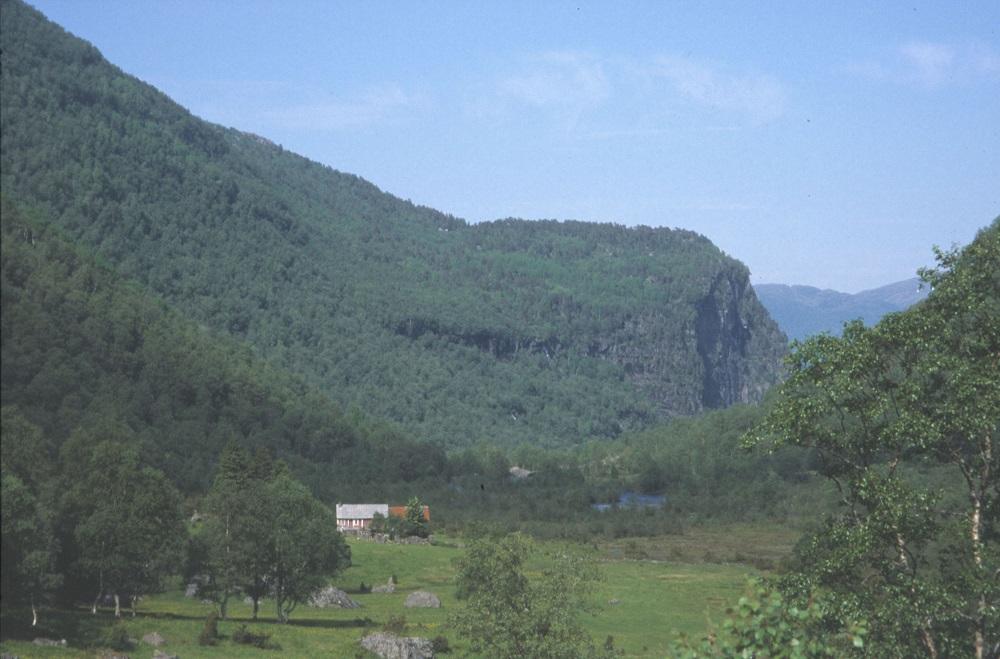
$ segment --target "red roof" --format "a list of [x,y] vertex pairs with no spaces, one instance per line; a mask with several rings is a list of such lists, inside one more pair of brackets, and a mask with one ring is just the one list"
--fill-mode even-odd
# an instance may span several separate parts
[[[389,517],[405,518],[406,514],[406,506],[389,506]],[[423,521],[428,522],[430,521],[430,515],[429,506],[425,505],[422,508],[422,517]]]

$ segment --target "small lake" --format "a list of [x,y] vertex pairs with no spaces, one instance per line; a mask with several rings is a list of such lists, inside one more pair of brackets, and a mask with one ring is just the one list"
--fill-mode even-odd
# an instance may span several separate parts
[[595,503],[591,505],[593,509],[601,511],[607,511],[616,508],[660,508],[664,506],[666,501],[666,495],[648,495],[630,491],[626,491],[621,494],[616,502],[608,503]]

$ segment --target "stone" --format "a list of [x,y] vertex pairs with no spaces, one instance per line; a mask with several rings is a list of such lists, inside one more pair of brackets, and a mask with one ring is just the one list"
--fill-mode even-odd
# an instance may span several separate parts
[[36,637],[32,642],[34,645],[44,647],[67,647],[67,642],[65,639],[57,640],[49,639],[40,637]]
[[191,582],[187,584],[185,590],[185,597],[192,598],[196,597],[198,595],[200,587],[198,583]]
[[8,653],[0,653],[0,659],[20,659],[19,655],[16,655]]
[[407,596],[404,605],[407,608],[440,608],[441,604],[440,599],[432,593],[425,591],[416,591]]
[[430,640],[418,637],[402,637],[386,632],[378,632],[364,637],[360,642],[363,648],[385,659],[434,659],[433,646]]
[[329,586],[318,591],[311,596],[308,605],[319,608],[338,608],[351,609],[360,608],[361,604],[353,600],[343,591],[331,586]]
[[393,593],[395,590],[395,584],[391,576],[385,585],[377,586],[373,587],[371,590],[372,593]]
[[155,647],[158,647],[166,643],[166,639],[156,631],[149,633],[145,634],[142,638],[142,642]]
[[158,649],[153,653],[152,659],[179,659],[178,655],[174,654],[170,654]]

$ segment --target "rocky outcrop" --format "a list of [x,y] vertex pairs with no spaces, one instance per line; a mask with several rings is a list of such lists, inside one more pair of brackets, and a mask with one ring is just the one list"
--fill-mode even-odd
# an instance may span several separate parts
[[309,605],[318,608],[338,608],[351,609],[360,608],[361,604],[353,600],[343,591],[332,586],[328,586],[313,594],[309,601]]
[[404,605],[407,608],[440,608],[441,604],[440,599],[432,593],[425,591],[416,591],[407,596]]
[[378,632],[364,637],[360,642],[363,648],[385,659],[432,659],[434,655],[431,640],[417,637],[402,637],[386,632]]

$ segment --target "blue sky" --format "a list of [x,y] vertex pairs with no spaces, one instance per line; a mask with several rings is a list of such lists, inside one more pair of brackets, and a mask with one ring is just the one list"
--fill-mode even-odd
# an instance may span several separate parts
[[732,2],[567,3],[555,2],[282,2],[37,0],[33,5],[73,33],[90,41],[122,69],[156,86],[202,118],[262,135],[317,161],[362,176],[395,195],[474,221],[507,217],[573,219],[689,228],[698,231],[750,267],[755,281],[805,284],[853,292],[903,279],[932,262],[931,246],[965,242],[1000,213],[1000,2]]

